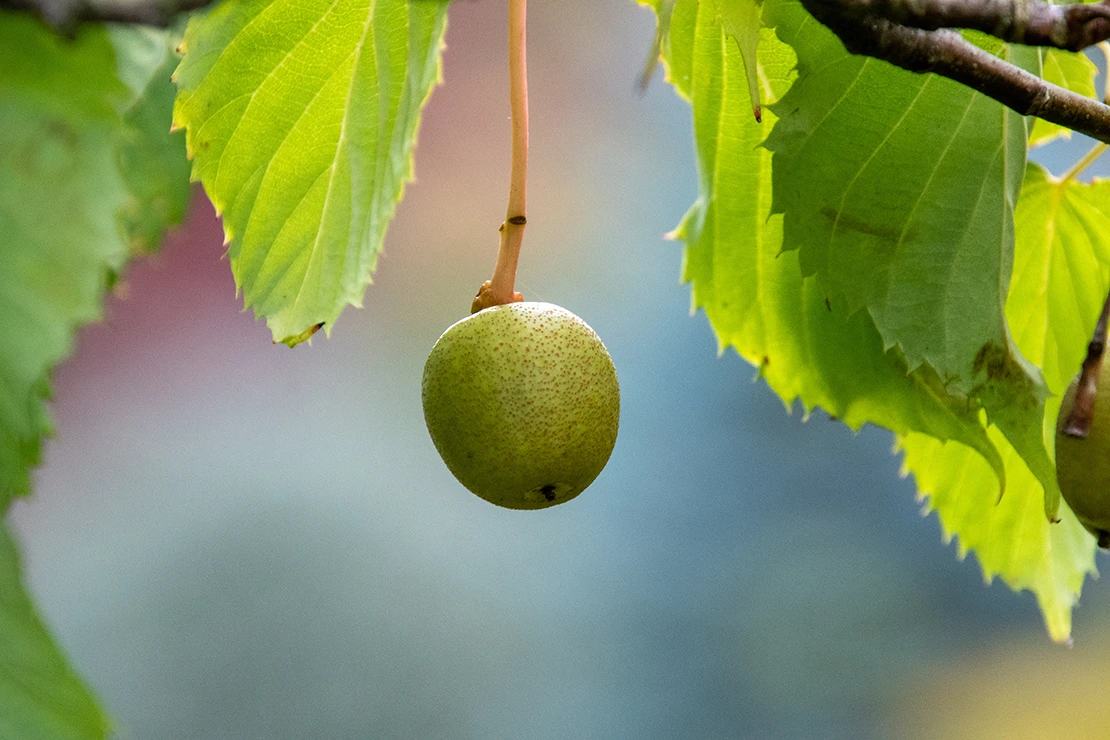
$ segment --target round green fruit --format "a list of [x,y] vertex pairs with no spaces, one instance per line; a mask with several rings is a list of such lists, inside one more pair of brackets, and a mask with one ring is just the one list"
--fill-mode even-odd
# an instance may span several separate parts
[[429,434],[447,467],[466,488],[487,501],[510,509],[542,509],[573,499],[597,477],[609,459],[617,437],[619,418],[619,386],[612,359],[596,333],[576,315],[554,304],[525,301],[484,309],[450,326],[438,340],[427,359],[422,380],[423,409]]
[[1074,437],[1064,433],[1064,427],[1073,407],[1078,385],[1078,377],[1073,381],[1065,393],[1057,423],[1056,444],[1057,478],[1063,497],[1081,524],[1095,536],[1104,548],[1110,541],[1110,359],[1102,364],[1098,382],[1093,416],[1087,437]]

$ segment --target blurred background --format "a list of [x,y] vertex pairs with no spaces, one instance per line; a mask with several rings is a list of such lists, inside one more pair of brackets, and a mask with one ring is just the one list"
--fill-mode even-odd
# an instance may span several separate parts
[[[900,476],[889,433],[872,428],[856,435],[822,415],[791,414],[732,351],[720,355],[704,315],[690,315],[689,287],[679,284],[681,247],[663,239],[697,195],[689,109],[660,78],[641,97],[635,87],[654,33],[652,12],[627,1],[534,3],[530,15],[532,135],[529,224],[518,285],[528,299],[557,302],[587,319],[610,348],[622,382],[622,432],[609,466],[588,491],[570,504],[535,514],[500,510],[465,492],[440,461],[424,429],[420,401],[421,365],[440,332],[467,313],[472,294],[492,268],[507,189],[509,138],[504,2],[459,0],[451,8],[443,83],[427,107],[416,158],[417,182],[408,187],[362,310],[347,309],[328,338],[290,351],[241,308],[223,252],[221,228],[199,189],[187,224],[168,239],[161,255],[134,265],[102,323],[82,331],[77,352],[55,375],[57,439],[48,446],[33,498],[15,503],[12,516],[35,598],[54,634],[116,718],[121,738],[243,740],[402,738],[1108,738],[1110,728],[1110,589],[1090,581],[1075,616],[1074,648],[1050,644],[1032,596],[985,584],[973,557],[961,563]],[[1087,145],[1073,141],[1038,155],[1057,173]]]

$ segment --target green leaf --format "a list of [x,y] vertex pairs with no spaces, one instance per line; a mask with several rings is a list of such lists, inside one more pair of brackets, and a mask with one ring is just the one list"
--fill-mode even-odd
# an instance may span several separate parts
[[15,544],[5,526],[0,523],[0,737],[22,740],[89,740],[107,738],[111,725],[82,681],[72,670],[52,640],[29,599],[20,578],[20,564]]
[[[78,326],[99,317],[104,290],[129,257],[124,234],[136,245],[153,246],[168,223],[179,219],[187,196],[187,174],[179,161],[183,148],[168,135],[172,106],[166,81],[169,43],[166,32],[87,29],[74,42],[59,39],[35,20],[20,14],[0,14],[0,127],[6,137],[0,152],[0,262],[6,268],[0,272],[0,512],[12,496],[29,492],[29,468],[39,462],[41,438],[52,430],[42,403],[49,397],[48,373],[70,350]],[[118,168],[129,167],[126,182]]]
[[403,185],[412,175],[412,154],[422,106],[438,79],[447,3],[398,0],[355,0],[339,3],[316,0],[246,0],[222,5],[190,21],[183,46],[187,52],[175,75],[179,90],[174,121],[187,129],[188,148],[195,161],[193,176],[201,181],[223,219],[232,269],[247,306],[266,319],[276,342],[294,339],[321,322],[328,331],[346,304],[360,305]]
[[759,121],[762,117],[757,66],[757,49],[760,39],[762,0],[713,0],[716,7],[719,19],[726,35],[734,39],[739,47],[743,61],[754,118]]
[[656,33],[640,78],[640,88],[643,92],[648,86],[662,56],[664,45],[667,41],[669,34],[669,26],[675,0],[637,0],[639,4],[651,7],[657,14],[657,24]]
[[[1098,69],[1086,54],[1055,49],[1049,49],[1042,52],[1042,60],[1041,75],[1046,81],[1087,97],[1098,98],[1095,82]],[[1039,146],[1059,138],[1071,138],[1072,133],[1071,129],[1037,118],[1034,122],[1030,136],[1030,146]]]
[[845,296],[852,311],[868,309],[888,346],[901,346],[912,368],[929,362],[946,381],[969,393],[974,386],[973,360],[987,338],[1006,347],[1002,308],[1013,237],[1011,213],[1024,169],[1024,120],[992,100],[943,77],[910,73],[873,58],[852,56],[829,30],[813,20],[796,1],[784,0],[768,4],[779,37],[798,51],[799,79],[775,109],[784,116],[766,143],[774,153],[775,212],[785,213],[784,249],[798,251],[804,275],[816,275],[830,297]]
[[[785,214],[783,249],[797,250],[803,275],[815,275],[829,299],[846,299],[849,313],[866,310],[879,330],[884,347],[900,349],[912,371],[927,365],[936,371],[948,393],[984,407],[1046,488],[1045,515],[1053,517],[1060,501],[1053,463],[1039,430],[1047,394],[1039,373],[1015,348],[1002,315],[1014,240],[1012,212],[1025,168],[1026,120],[1006,107],[959,84],[934,75],[916,75],[872,58],[849,55],[840,41],[793,0],[772,0],[766,7],[779,37],[798,52],[798,80],[778,104],[775,113],[784,115],[765,144],[774,152],[774,212]],[[1037,52],[975,38],[1023,67],[1037,64]]]
[[100,316],[101,301],[109,275],[120,268],[128,255],[115,218],[127,197],[116,164],[121,109],[129,98],[128,89],[116,78],[114,50],[103,31],[86,31],[74,42],[59,40],[29,16],[0,13],[0,131],[4,131],[4,145],[0,150],[0,262],[5,267],[0,273],[0,511],[13,495],[28,492],[28,466],[38,461],[40,437],[50,429],[41,401],[48,395],[46,379],[51,368],[69,353],[76,327]]
[[[817,277],[803,277],[798,251],[782,252],[783,215],[772,215],[772,155],[758,145],[774,123],[773,113],[759,127],[747,116],[746,78],[738,49],[720,39],[711,10],[695,0],[678,0],[664,45],[669,80],[693,106],[700,186],[700,196],[675,234],[687,242],[684,278],[692,282],[694,306],[704,308],[723,347],[734,346],[788,403],[799,397],[807,409],[821,405],[854,428],[869,421],[895,430],[906,453],[906,464],[935,509],[948,536],[958,536],[962,554],[975,547],[988,577],[999,574],[1012,588],[1034,590],[1052,637],[1065,640],[1070,632],[1070,613],[1085,574],[1093,569],[1093,542],[1065,507],[1060,510],[1061,523],[1050,525],[1044,516],[1045,496],[1042,484],[997,424],[989,427],[975,399],[951,392],[926,362],[912,370],[897,346],[888,348],[867,311],[850,312],[843,298],[830,297]],[[1016,217],[1017,241],[1012,288],[1005,316],[1023,353],[1044,366],[1048,387],[1055,391],[1074,371],[1101,305],[1107,272],[1098,233],[1110,233],[1101,213],[1110,203],[1102,184],[1052,189],[1040,168],[1031,165]],[[1054,475],[1050,453],[1057,400],[1046,405],[993,416],[1026,427],[1009,429],[1010,435],[1041,451],[1039,475]],[[765,31],[758,52],[765,99],[780,99],[792,83],[793,50]],[[978,361],[1004,374],[1008,362],[1020,362],[1023,376],[1033,378],[1016,349],[997,356],[982,352]],[[1024,150],[1022,129],[999,122],[996,148]],[[1017,192],[1010,152],[1004,152],[996,189],[1005,194]],[[1003,295],[1010,275],[1009,252],[1000,242],[995,257]],[[983,396],[1006,391],[979,386],[974,389]],[[1052,288],[1036,283],[1037,275],[1054,282]],[[1069,257],[1085,250],[1087,256],[1075,264]],[[1060,208],[1044,199],[1056,192]],[[1007,481],[1000,504],[998,480]],[[779,102],[771,111],[794,110]]]
[[[1043,367],[1045,382],[1055,395],[1048,401],[1040,429],[1051,446],[1062,392],[1080,367],[1110,283],[1110,180],[1086,184],[1053,178],[1040,166],[1030,163],[1015,217],[1017,238],[1012,282],[1005,311],[1020,351]],[[999,574],[1012,588],[1033,590],[1042,609],[1050,635],[1059,642],[1069,639],[1072,606],[1077,601],[1085,574],[1094,574],[1095,542],[1065,506],[1060,507],[1060,524],[1048,524],[1039,510],[1044,490],[1009,444],[992,430],[1006,465],[1008,483],[1004,498],[998,503],[983,466],[968,449],[914,435],[899,441],[906,453],[905,468],[914,474],[922,494],[930,496],[930,508],[936,510],[946,537],[959,536],[961,555],[973,547],[988,579]]]
[[[687,243],[684,279],[693,283],[693,305],[704,308],[723,348],[730,345],[760,369],[760,373],[789,406],[798,397],[808,410],[819,405],[855,429],[870,421],[899,431],[921,430],[945,439],[958,439],[976,449],[1002,473],[1002,463],[977,418],[977,411],[947,395],[938,379],[925,368],[909,376],[905,360],[896,349],[885,353],[881,339],[867,313],[848,314],[844,300],[829,303],[813,278],[803,279],[795,252],[782,253],[782,216],[771,216],[771,154],[758,145],[775,121],[769,113],[761,125],[751,119],[743,60],[738,47],[722,38],[712,8],[695,0],[679,0],[671,21],[672,49],[688,48],[691,53],[667,55],[670,79],[691,82],[679,90],[692,102],[700,178],[700,196],[675,233]],[[764,97],[775,100],[792,84],[794,59],[791,49],[767,31],[762,36],[759,55]]]
[[913,434],[898,441],[905,454],[905,469],[914,474],[921,497],[928,497],[925,511],[936,510],[946,541],[958,536],[959,557],[974,549],[988,583],[996,574],[1014,590],[1028,589],[1035,594],[1051,638],[1061,643],[1070,639],[1071,611],[1076,602],[1086,573],[1094,574],[1094,541],[1065,506],[1060,509],[1061,522],[1049,525],[1042,512],[1042,487],[1003,435],[992,429],[991,436],[1000,449],[1006,469],[1007,485],[1005,494],[999,500],[991,471],[979,455],[957,443],[944,444],[925,435]]
[[[126,208],[136,200],[151,202],[143,193],[131,194],[118,168],[128,148],[139,136],[151,136],[144,150],[155,161],[164,155],[158,148],[167,142],[172,99],[145,95],[159,62],[149,53],[152,38],[161,46],[161,59],[167,57],[165,32],[130,33],[86,27],[74,40],[60,39],[26,14],[0,13],[0,127],[5,141],[0,150],[0,350],[0,513],[14,496],[29,491],[29,467],[39,461],[41,438],[51,430],[44,404],[49,395],[49,371],[71,351],[76,328],[99,317],[106,285],[128,259]],[[0,526],[0,737],[33,740],[93,740],[107,737],[109,723],[91,695],[69,667],[34,612],[21,585],[16,551],[8,533]],[[151,241],[163,227],[147,217],[143,231]],[[163,143],[144,127],[157,120]],[[145,170],[152,178],[157,168],[152,161]]]
[[[173,52],[175,35],[161,32],[156,36],[158,53],[140,56],[139,63],[131,63],[127,74],[145,84],[124,112],[124,136],[119,155],[119,168],[126,181],[129,197],[121,215],[124,230],[134,253],[148,253],[157,249],[167,226],[179,224],[183,220],[191,195],[189,176],[190,166],[187,160],[184,134],[170,132],[176,88],[170,78],[178,60]],[[118,54],[134,42],[121,39],[117,30],[113,42]],[[150,35],[149,29],[136,29],[132,32],[140,39],[146,40]]]
[[175,59],[173,49],[180,38],[180,30],[170,33],[161,29],[115,24],[104,27],[115,52],[117,78],[128,88],[132,97],[127,106],[133,106],[146,92],[155,77],[163,75],[163,67]]
[[1110,285],[1110,181],[1102,180],[1086,183],[1052,177],[1041,165],[1031,163],[1028,167],[1016,215],[1017,235],[1013,273],[1006,309],[1008,322],[1021,352],[1041,366],[1049,391],[1060,396],[1079,370]]

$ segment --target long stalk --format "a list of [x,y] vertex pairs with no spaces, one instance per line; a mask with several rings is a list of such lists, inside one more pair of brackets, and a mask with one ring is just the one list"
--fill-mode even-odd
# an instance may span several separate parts
[[521,301],[523,297],[513,289],[526,221],[526,192],[528,145],[528,99],[526,49],[526,0],[509,0],[509,64],[512,146],[509,195],[505,221],[500,228],[500,240],[497,259],[491,280],[482,286],[472,305],[472,313],[491,306]]

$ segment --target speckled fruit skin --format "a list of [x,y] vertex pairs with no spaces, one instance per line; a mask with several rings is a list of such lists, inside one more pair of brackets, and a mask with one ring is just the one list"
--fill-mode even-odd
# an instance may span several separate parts
[[1065,435],[1062,430],[1073,406],[1077,388],[1078,378],[1071,383],[1063,399],[1057,423],[1056,448],[1057,480],[1064,498],[1082,525],[1098,538],[1110,530],[1110,361],[1105,361],[1100,371],[1093,417],[1088,436],[1084,439]]
[[568,501],[585,489],[604,468],[615,444],[619,421],[619,385],[612,359],[596,333],[576,315],[556,305],[535,301],[497,306],[480,311],[447,328],[427,358],[422,381],[422,398],[426,423],[433,442],[450,471],[468,489],[488,502],[511,509],[542,509]]

